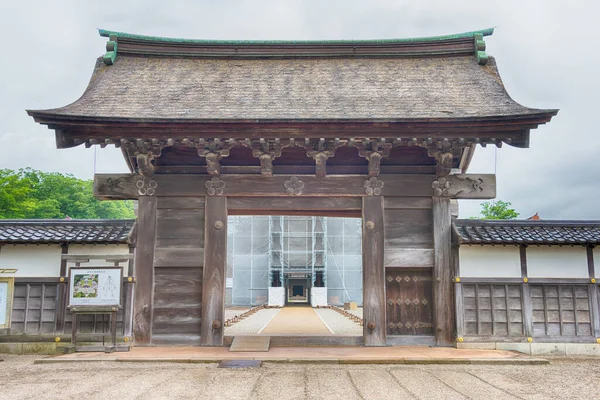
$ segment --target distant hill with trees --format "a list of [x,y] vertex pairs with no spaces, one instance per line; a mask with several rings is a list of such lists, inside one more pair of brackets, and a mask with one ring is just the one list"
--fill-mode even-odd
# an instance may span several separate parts
[[514,210],[516,209],[511,208],[512,203],[499,200],[495,201],[482,202],[481,207],[482,206],[480,219],[505,220],[511,220],[516,219],[520,214]]
[[28,168],[16,170],[0,169],[0,219],[63,219],[67,218],[80,219],[119,219],[134,218],[133,201],[99,201],[93,197],[93,181],[79,179],[71,175],[52,172],[44,172]]

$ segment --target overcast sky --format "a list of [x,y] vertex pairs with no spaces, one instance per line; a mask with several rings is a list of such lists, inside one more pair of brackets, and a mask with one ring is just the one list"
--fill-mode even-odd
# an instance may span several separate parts
[[[532,108],[560,108],[560,113],[549,123],[532,132],[530,149],[517,149],[506,146],[496,151],[492,148],[477,148],[469,173],[498,173],[498,199],[510,201],[523,219],[538,212],[543,219],[600,219],[600,186],[596,178],[599,168],[600,139],[597,123],[600,87],[597,19],[600,14],[600,2],[592,0],[448,1],[381,0],[357,1],[304,0],[246,1],[157,1],[153,0],[89,1],[34,1],[0,1],[0,22],[4,33],[2,59],[0,66],[0,168],[16,169],[26,167],[72,174],[90,180],[95,172],[127,172],[120,150],[112,148],[98,149],[95,165],[93,149],[79,148],[56,150],[53,131],[33,122],[24,110],[55,108],[75,101],[87,86],[96,58],[104,53],[106,39],[98,37],[97,28],[150,35],[204,39],[381,39],[449,34],[496,27],[494,35],[486,38],[487,53],[496,57],[501,75],[509,93],[519,103]],[[478,201],[461,201],[461,217],[476,216],[479,210]]]

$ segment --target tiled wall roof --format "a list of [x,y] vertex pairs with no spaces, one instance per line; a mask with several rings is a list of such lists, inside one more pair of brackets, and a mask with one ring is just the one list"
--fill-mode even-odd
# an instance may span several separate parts
[[133,226],[135,220],[0,220],[0,244],[13,243],[104,243],[126,243],[127,237]]
[[575,244],[600,244],[600,221],[582,221],[520,220],[516,221],[498,220],[454,220],[454,228],[461,244],[542,244],[546,245]]

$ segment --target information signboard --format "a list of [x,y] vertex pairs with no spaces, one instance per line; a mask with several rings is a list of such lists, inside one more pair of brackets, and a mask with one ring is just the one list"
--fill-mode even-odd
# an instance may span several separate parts
[[69,307],[78,306],[100,307],[111,306],[121,306],[122,271],[121,267],[88,267],[71,267],[69,274]]
[[14,278],[10,277],[0,277],[0,329],[6,329],[10,328],[10,323],[12,311],[12,305],[14,285]]

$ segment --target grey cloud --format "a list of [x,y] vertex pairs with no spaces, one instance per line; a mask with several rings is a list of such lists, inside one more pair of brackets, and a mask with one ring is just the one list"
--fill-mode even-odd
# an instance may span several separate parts
[[[387,0],[355,1],[346,0],[320,1],[161,1],[151,0],[119,1],[39,1],[3,2],[0,6],[4,32],[10,32],[4,43],[8,56],[0,65],[0,168],[19,168],[29,166],[45,170],[72,173],[79,177],[90,179],[94,170],[92,149],[55,150],[53,132],[36,124],[24,113],[27,108],[39,109],[63,106],[77,99],[85,90],[96,58],[104,53],[105,39],[97,37],[96,27],[159,36],[217,39],[364,39],[440,35],[497,26],[495,34],[487,39],[488,53],[495,56],[506,87],[514,99],[529,107],[562,109],[552,122],[532,133],[531,148],[526,150],[503,148],[498,150],[498,198],[512,202],[523,218],[540,211],[542,218],[600,218],[600,208],[596,205],[600,187],[594,183],[599,164],[600,141],[596,121],[600,81],[596,71],[600,57],[593,47],[599,36],[596,27],[600,4],[593,1],[553,1],[549,0],[488,2],[460,0],[450,2],[439,0],[423,2]],[[97,172],[114,172],[127,170],[118,149],[98,149]],[[478,149],[469,172],[494,172],[493,149]],[[477,215],[480,202],[462,201],[461,216]]]

